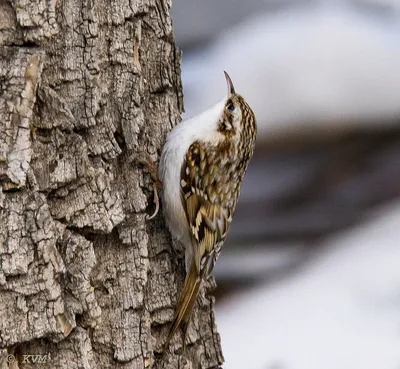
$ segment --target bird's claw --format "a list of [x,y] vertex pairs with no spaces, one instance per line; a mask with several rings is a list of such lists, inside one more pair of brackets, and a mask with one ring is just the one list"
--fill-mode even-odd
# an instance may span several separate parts
[[159,203],[158,188],[161,188],[162,186],[161,182],[158,179],[157,181],[153,183],[153,189],[154,193],[153,202],[154,203],[156,207],[155,210],[151,216],[147,215],[146,219],[147,221],[151,220],[158,214],[160,206]]
[[154,193],[153,202],[156,206],[155,210],[152,215],[146,215],[146,220],[152,220],[158,214],[160,206],[159,203],[158,189],[160,189],[163,187],[161,182],[159,180],[157,174],[157,169],[155,164],[150,155],[146,152],[139,152],[134,156],[134,160],[139,163],[144,165],[148,170],[151,177],[153,181],[153,187]]

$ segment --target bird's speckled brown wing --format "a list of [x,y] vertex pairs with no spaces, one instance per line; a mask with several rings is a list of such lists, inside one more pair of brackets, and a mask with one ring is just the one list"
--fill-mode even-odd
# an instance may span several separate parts
[[236,190],[238,181],[233,181],[230,175],[233,164],[226,154],[225,160],[219,153],[202,143],[196,141],[190,146],[181,170],[182,203],[185,210],[194,248],[194,258],[199,274],[203,274],[209,258],[213,254],[207,274],[211,272],[227,234],[232,220],[232,215],[237,199]]
[[193,256],[193,261],[188,269],[181,295],[177,304],[177,308],[164,347],[164,352],[175,333],[180,326],[184,326],[184,343],[189,322],[203,279],[211,272],[227,234],[232,218],[232,212],[237,200],[231,201],[231,192],[240,187],[240,183],[238,187],[229,175],[235,171],[230,170],[234,165],[233,161],[228,159],[228,152],[217,151],[212,147],[196,141],[190,146],[181,169],[181,200],[186,216],[192,240]]

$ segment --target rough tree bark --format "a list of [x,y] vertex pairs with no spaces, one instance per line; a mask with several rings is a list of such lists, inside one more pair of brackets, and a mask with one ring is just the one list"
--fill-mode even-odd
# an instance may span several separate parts
[[169,14],[170,0],[0,0],[0,257],[0,369],[36,367],[26,355],[47,355],[39,366],[52,368],[217,368],[223,361],[213,315],[213,299],[208,292],[213,287],[211,282],[199,301],[188,337],[190,342],[183,356],[179,355],[182,342],[179,336],[172,343],[172,353],[161,359],[160,353],[182,284],[184,274],[183,255],[173,247],[161,216],[152,222],[146,222],[145,215],[153,210],[150,176],[143,167],[135,162],[135,152],[146,151],[156,162],[167,132],[179,121],[182,108],[182,96],[180,76],[180,53],[174,45],[171,20]]

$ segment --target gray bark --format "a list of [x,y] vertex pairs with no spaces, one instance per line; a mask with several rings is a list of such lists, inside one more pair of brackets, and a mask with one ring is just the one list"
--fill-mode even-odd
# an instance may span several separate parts
[[182,108],[182,93],[180,77],[180,53],[174,45],[168,0],[35,0],[0,0],[0,312],[0,369],[36,367],[26,355],[47,355],[41,367],[54,368],[217,368],[223,361],[213,313],[214,300],[208,293],[214,286],[210,282],[199,300],[189,334],[189,344],[184,355],[180,355],[181,337],[174,339],[170,353],[162,359],[160,354],[184,277],[183,255],[173,247],[161,215],[154,222],[146,222],[145,215],[153,211],[151,178],[143,167],[134,161],[135,153],[145,150],[156,162],[167,132],[179,121]]

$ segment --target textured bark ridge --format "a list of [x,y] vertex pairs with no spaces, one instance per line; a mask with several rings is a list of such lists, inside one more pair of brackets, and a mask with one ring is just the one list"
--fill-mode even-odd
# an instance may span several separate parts
[[30,368],[39,365],[26,355],[42,355],[40,368],[217,368],[223,361],[213,315],[213,299],[209,294],[211,282],[201,297],[189,333],[189,344],[184,355],[179,355],[182,343],[179,335],[173,340],[170,353],[161,359],[162,347],[184,276],[183,255],[173,247],[161,216],[152,222],[146,222],[145,215],[153,210],[150,175],[135,159],[138,152],[147,152],[156,162],[167,132],[179,121],[182,108],[180,73],[180,53],[174,45],[168,0],[35,0],[0,0],[0,331],[0,368]]

